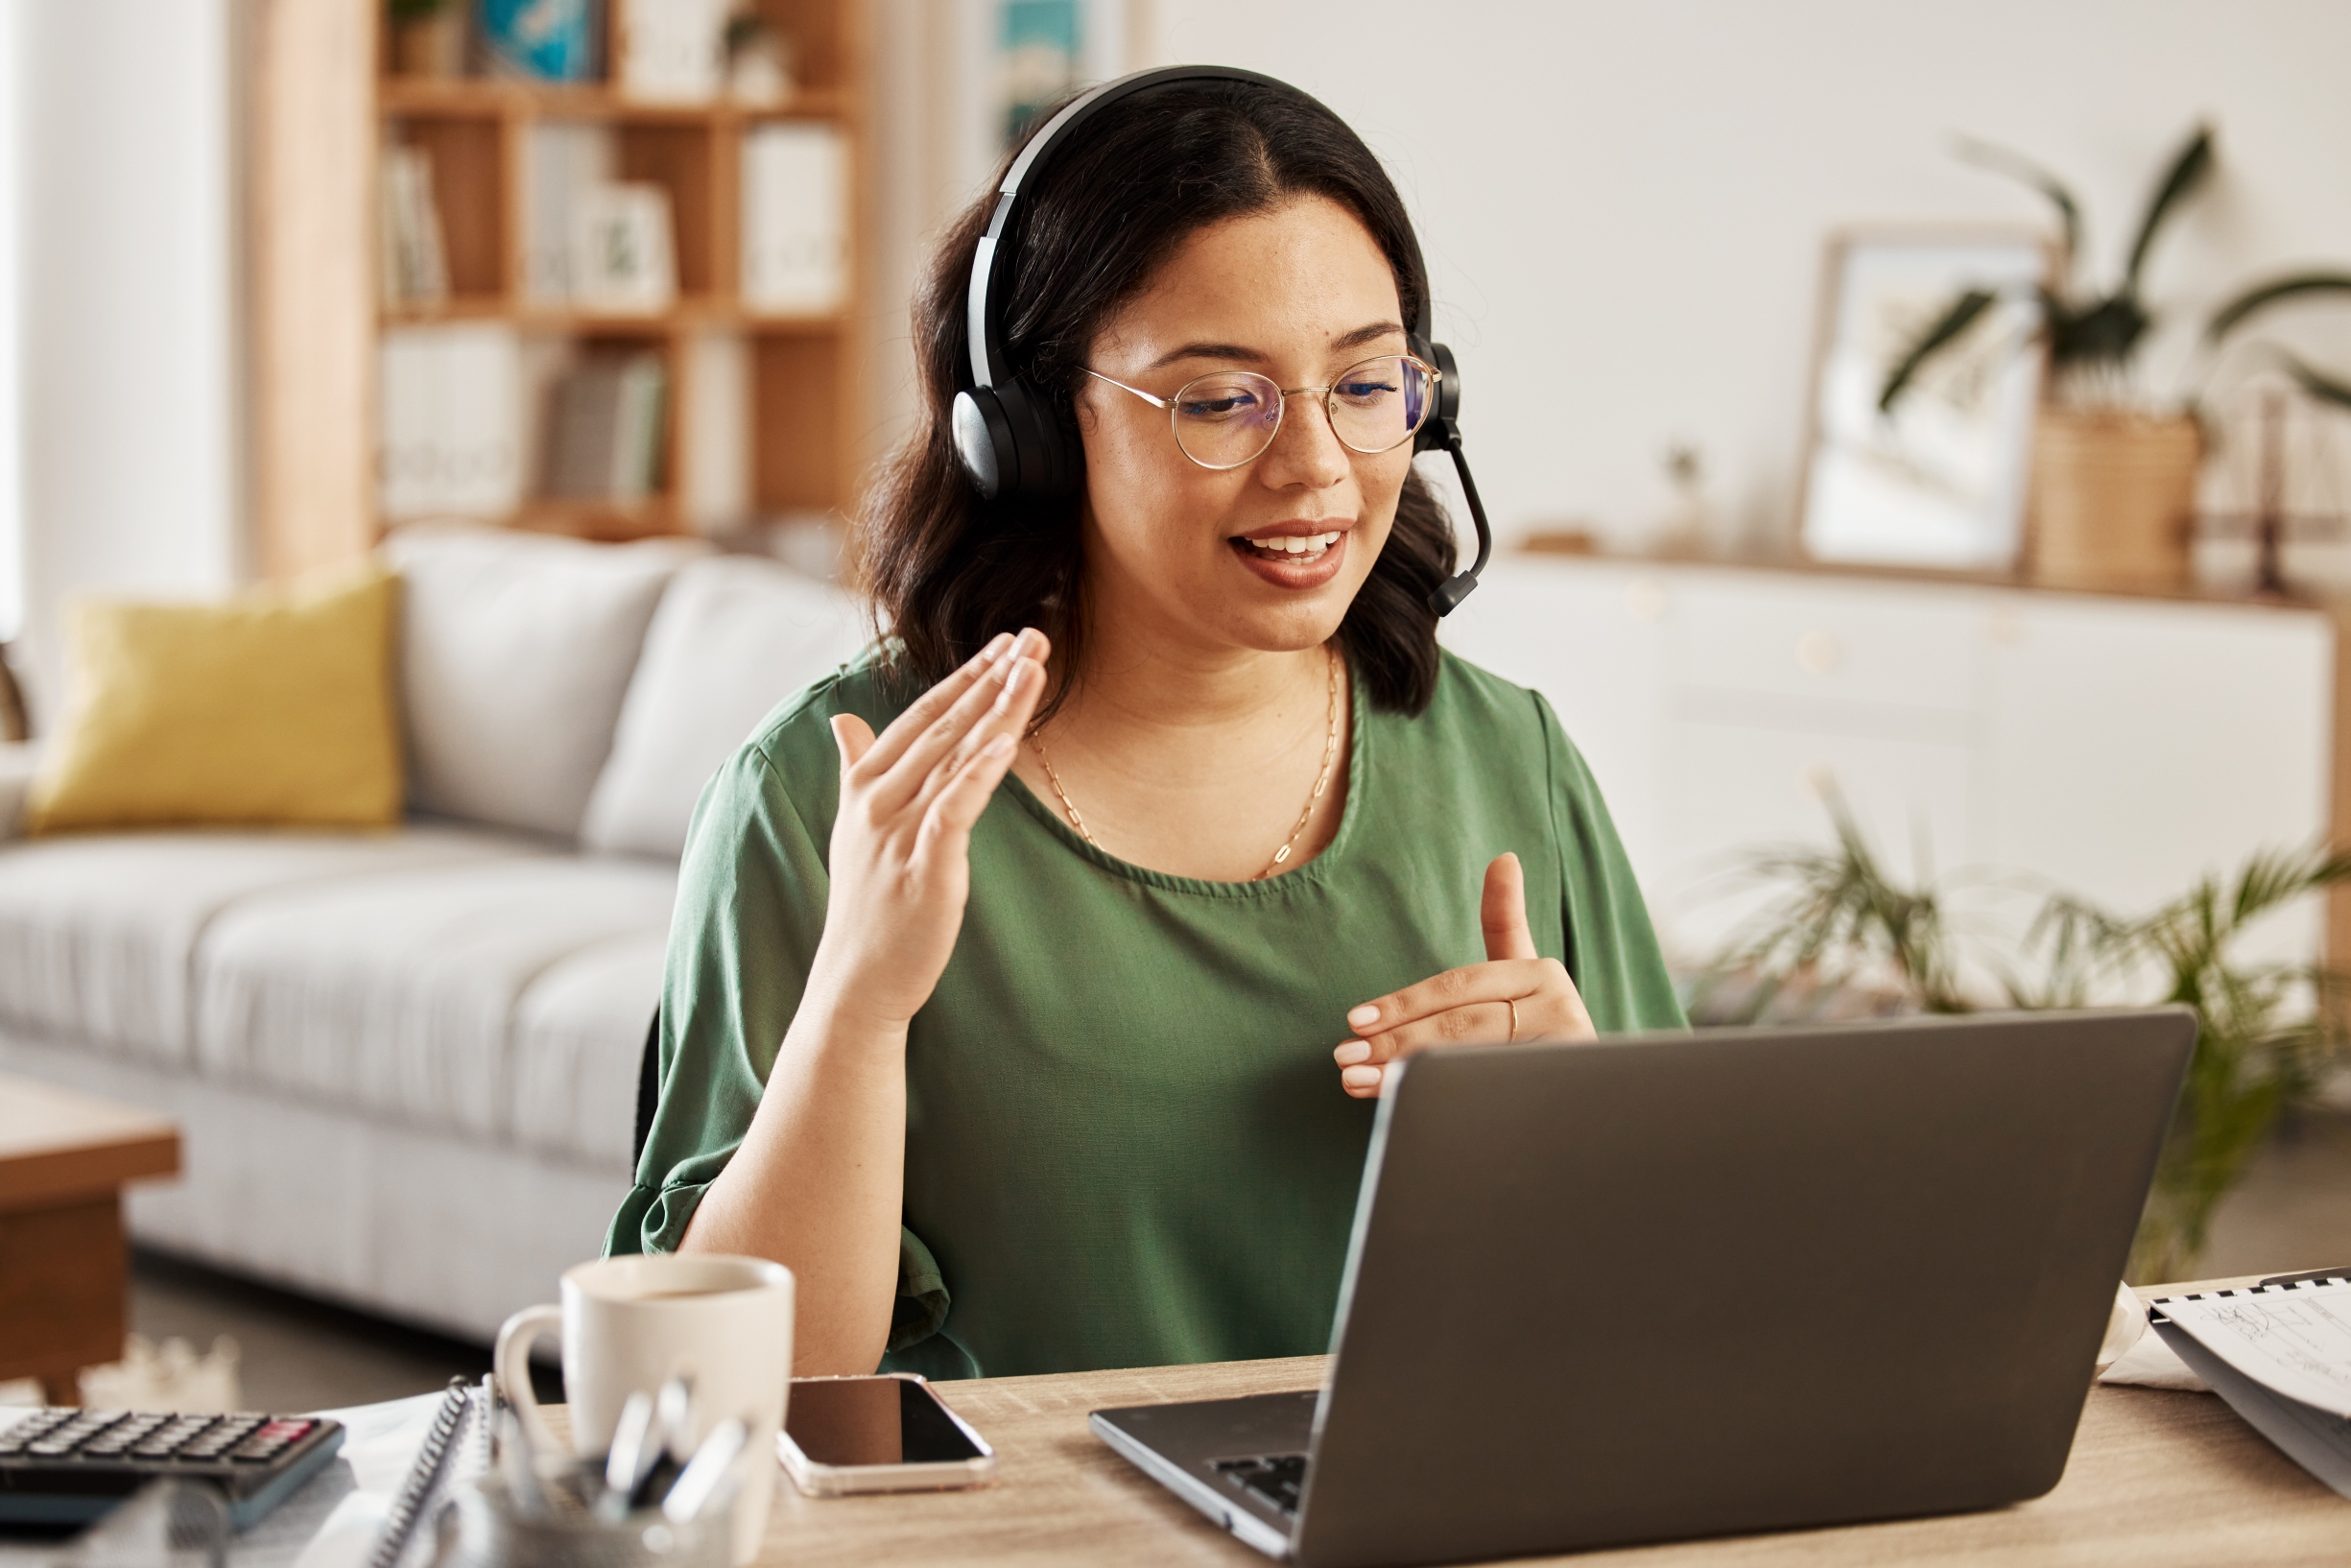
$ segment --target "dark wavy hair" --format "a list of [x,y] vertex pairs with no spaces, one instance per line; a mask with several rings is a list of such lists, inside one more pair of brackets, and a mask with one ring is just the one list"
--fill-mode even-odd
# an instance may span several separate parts
[[[1357,134],[1324,106],[1295,89],[1243,81],[1176,81],[1136,92],[1101,111],[1027,179],[995,266],[1007,271],[1003,329],[1010,368],[1052,397],[1055,412],[1077,440],[1072,387],[1093,341],[1111,316],[1145,290],[1155,270],[1192,231],[1310,194],[1330,199],[1356,215],[1389,259],[1406,325],[1415,322],[1428,286],[1406,210],[1384,168]],[[945,677],[998,632],[1033,624],[1051,637],[1068,671],[1081,670],[1086,630],[1080,498],[1013,504],[982,500],[960,465],[950,434],[950,407],[968,367],[965,298],[973,258],[1014,151],[939,244],[912,307],[920,392],[916,429],[881,467],[855,534],[857,572],[897,680],[917,690]],[[1436,497],[1416,471],[1405,480],[1390,535],[1339,629],[1339,641],[1375,705],[1416,715],[1430,702],[1437,675],[1437,619],[1426,599],[1456,568],[1453,528]]]

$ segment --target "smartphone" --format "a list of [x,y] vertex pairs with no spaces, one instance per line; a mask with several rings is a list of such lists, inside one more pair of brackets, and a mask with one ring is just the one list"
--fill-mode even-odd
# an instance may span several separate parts
[[776,1440],[779,1461],[801,1491],[814,1497],[867,1492],[960,1488],[986,1485],[994,1476],[997,1457],[982,1437],[940,1401],[924,1379],[914,1374],[793,1379],[783,1427]]

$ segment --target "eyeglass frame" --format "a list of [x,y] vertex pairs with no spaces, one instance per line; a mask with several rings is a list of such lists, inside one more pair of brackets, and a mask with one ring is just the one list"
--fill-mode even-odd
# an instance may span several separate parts
[[[1274,390],[1281,402],[1264,446],[1245,460],[1229,464],[1210,464],[1194,456],[1185,446],[1176,424],[1176,410],[1187,392],[1201,381],[1235,373],[1231,370],[1208,371],[1186,382],[1165,399],[1085,367],[1078,367],[1082,373],[1125,391],[1169,414],[1171,433],[1180,453],[1197,466],[1211,472],[1231,472],[1247,466],[1263,457],[1278,438],[1292,396],[1312,393],[1318,394],[1334,438],[1350,452],[1365,456],[1383,455],[1410,442],[1427,423],[1436,409],[1443,372],[1417,356],[1408,353],[1368,356],[1340,371],[1342,379],[1351,370],[1387,358],[1397,358],[1419,368],[1430,381],[1419,417],[1399,440],[1373,451],[1356,447],[1338,433],[1330,400],[1338,382],[1318,387]],[[1273,379],[1253,371],[1240,371],[1270,382]]]

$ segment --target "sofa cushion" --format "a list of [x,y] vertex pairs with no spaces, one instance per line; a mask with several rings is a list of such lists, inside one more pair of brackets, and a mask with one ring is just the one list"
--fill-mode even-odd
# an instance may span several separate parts
[[653,619],[623,705],[610,756],[595,785],[581,829],[582,842],[592,848],[676,858],[681,855],[692,812],[706,780],[779,702],[853,657],[866,641],[861,616],[841,589],[770,562],[745,558],[724,558],[686,565],[671,582]]
[[188,831],[63,837],[0,845],[0,1019],[87,1041],[104,1050],[178,1064],[192,1060],[190,975],[193,951],[211,923],[249,899],[275,891],[324,886],[373,873],[543,856],[546,851],[511,838],[461,828],[420,827],[376,835],[249,831]]
[[615,722],[651,617],[672,572],[706,548],[672,539],[616,546],[493,530],[431,530],[397,533],[385,544],[385,556],[402,573],[402,690],[412,805],[426,812],[570,839],[577,833],[583,809],[612,743]]
[[166,824],[218,823],[386,828],[400,820],[402,785],[392,659],[397,581],[371,566],[365,573],[285,588],[261,588],[211,604],[152,603],[90,598],[72,607],[72,701],[33,792],[29,819],[33,832]]
[[[552,855],[325,884],[249,900],[216,920],[198,952],[197,1059],[208,1076],[261,1084],[339,1106],[449,1131],[505,1139],[514,1128],[516,1076],[511,1029],[521,1001],[539,978],[570,960],[628,938],[658,938],[667,932],[675,893],[676,868],[641,861]],[[657,1001],[657,976],[613,1027],[641,1033]]]
[[648,931],[589,946],[554,963],[533,980],[516,1006],[512,1028],[514,1069],[513,1136],[521,1147],[626,1170],[629,1166],[642,1049],[660,996],[667,942],[665,931]]

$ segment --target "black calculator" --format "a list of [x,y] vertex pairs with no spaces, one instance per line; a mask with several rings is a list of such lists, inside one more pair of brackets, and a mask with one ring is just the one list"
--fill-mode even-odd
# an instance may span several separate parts
[[231,1525],[241,1531],[264,1516],[331,1460],[344,1437],[342,1424],[321,1418],[253,1414],[178,1414],[51,1408],[20,1414],[0,1410],[0,1522],[68,1524],[93,1520],[151,1480],[169,1478],[211,1483],[225,1494]]

